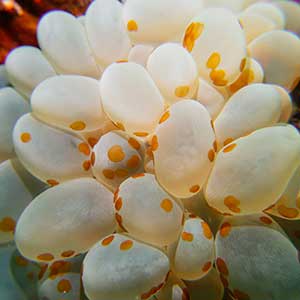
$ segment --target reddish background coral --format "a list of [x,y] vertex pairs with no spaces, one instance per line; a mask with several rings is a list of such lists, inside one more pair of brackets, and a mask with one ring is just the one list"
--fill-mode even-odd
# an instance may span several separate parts
[[40,16],[44,14],[45,12],[56,9],[61,9],[70,12],[75,15],[80,15],[84,13],[87,7],[92,0],[14,0],[0,0],[0,63],[3,63],[8,52],[17,46],[26,44],[27,45],[37,45],[36,36],[36,27]]

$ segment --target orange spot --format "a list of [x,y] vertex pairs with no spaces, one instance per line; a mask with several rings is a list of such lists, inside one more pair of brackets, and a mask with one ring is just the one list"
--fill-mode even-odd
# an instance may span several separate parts
[[232,138],[228,138],[224,141],[223,145],[225,146],[229,144],[235,140]]
[[216,139],[213,144],[214,151],[217,152],[217,147],[218,147]]
[[127,26],[127,30],[131,32],[133,31],[137,31],[138,29],[138,24],[135,22],[137,21],[131,20],[129,22],[128,20]]
[[123,222],[122,217],[122,216],[117,213],[115,213],[115,218],[120,228],[124,230],[125,232],[126,230],[123,225],[122,222]]
[[121,197],[117,199],[115,203],[115,208],[118,212],[122,207],[123,203],[122,201],[122,198]]
[[223,238],[229,235],[230,232],[232,227],[230,223],[228,222],[226,222],[222,224],[220,228],[220,234],[222,238],[223,236]]
[[20,138],[23,143],[27,143],[31,141],[31,134],[26,132],[24,133],[22,133],[20,137]]
[[114,240],[114,236],[112,235],[108,237],[106,237],[106,238],[102,240],[101,244],[103,245],[101,246],[107,246]]
[[118,177],[123,178],[128,176],[128,170],[124,169],[118,169],[115,171],[115,175]]
[[159,124],[161,124],[167,120],[170,116],[170,112],[168,111],[166,111],[162,116],[159,121]]
[[38,279],[41,280],[43,277],[48,268],[48,264],[43,264],[41,265],[40,266],[40,270],[38,275]]
[[167,199],[163,199],[160,204],[160,206],[163,210],[167,212],[171,212],[173,208],[173,204],[171,200]]
[[284,217],[292,219],[297,217],[299,214],[298,210],[295,208],[289,208],[282,204],[283,205],[279,205],[277,209],[279,214]]
[[146,132],[134,132],[134,136],[135,135],[139,137],[144,137],[148,136],[148,133]]
[[120,130],[125,131],[125,128],[123,124],[119,122],[117,122],[116,125]]
[[44,261],[51,261],[55,258],[54,257],[52,254],[48,253],[44,253],[39,255],[38,254],[37,259]]
[[151,149],[152,151],[156,151],[157,150],[159,145],[158,140],[158,138],[155,134],[152,138],[151,145]]
[[129,240],[127,240],[123,241],[120,245],[120,250],[125,251],[126,251],[132,248],[133,244],[133,241]]
[[93,167],[95,164],[95,152],[92,152],[91,157],[91,163]]
[[210,149],[208,153],[208,159],[211,161],[209,162],[213,162],[215,158],[215,153],[213,149]]
[[128,143],[131,147],[137,150],[139,150],[141,146],[137,140],[133,138],[129,138]]
[[272,224],[272,220],[269,218],[265,216],[261,216],[263,217],[260,217],[260,221],[268,225]]
[[205,272],[206,272],[211,268],[212,264],[211,262],[207,262],[207,264],[206,262],[202,268],[202,271]]
[[192,193],[196,193],[200,190],[200,186],[199,185],[195,185],[191,187],[189,191]]
[[15,261],[17,265],[24,267],[28,265],[28,261],[24,258],[21,256],[16,256]]
[[89,137],[88,140],[89,145],[92,147],[93,147],[98,143],[98,139],[97,138]]
[[0,222],[0,231],[5,232],[14,232],[16,224],[16,222],[13,218],[9,217],[4,217]]
[[246,65],[247,59],[246,57],[242,59],[240,65],[240,71],[241,73],[244,69]]
[[235,289],[233,292],[234,295],[237,300],[250,300],[249,294],[248,296],[246,293],[245,293],[239,290]]
[[182,240],[189,242],[192,242],[194,238],[193,234],[191,233],[186,232],[182,232],[181,236]]
[[224,287],[227,288],[229,285],[228,281],[221,273],[220,275],[220,279]]
[[210,73],[210,77],[212,81],[216,81],[221,80],[225,78],[226,74],[224,70],[212,70]]
[[204,29],[204,24],[197,22],[192,22],[188,27],[185,32],[184,40],[183,41],[183,47],[187,49],[190,53],[193,49],[195,44],[195,41],[199,38],[202,33]]
[[112,180],[113,179],[115,175],[113,170],[109,169],[104,169],[102,172],[102,173],[104,176],[105,177],[108,179]]
[[145,176],[145,174],[143,173],[139,173],[141,174],[135,174],[130,177],[137,179],[135,178],[139,178]]
[[85,155],[89,156],[90,154],[90,146],[89,148],[88,144],[84,143],[80,143],[78,146],[78,150]]
[[85,129],[86,128],[86,124],[82,121],[77,121],[73,122],[70,126],[70,128],[76,131],[80,131]]
[[125,154],[121,146],[117,145],[114,145],[109,149],[107,154],[110,161],[111,160],[113,162],[118,162],[122,161],[125,157]]
[[240,201],[236,198],[234,196],[230,195],[231,196],[227,196],[224,200],[224,205],[230,209],[232,211],[236,213],[240,213],[240,211],[241,211],[239,207],[240,203]]
[[138,155],[132,155],[130,159],[127,161],[126,166],[129,168],[137,168],[139,166],[140,160],[140,159]]
[[115,62],[117,63],[126,63],[129,61],[126,59],[121,59],[117,61]]
[[229,90],[233,93],[237,92],[237,91],[246,86],[250,83],[254,81],[255,77],[253,70],[249,69],[250,68],[245,68],[236,81],[229,86]]
[[162,283],[157,286],[152,288],[148,291],[144,293],[140,296],[140,299],[143,300],[149,299],[152,295],[156,294],[164,285],[164,283]]
[[237,144],[233,143],[234,144],[231,144],[227,146],[223,149],[223,153],[227,153],[232,151],[236,148]]
[[114,193],[114,204],[116,200],[117,200],[119,191],[119,186]]
[[86,171],[88,171],[91,167],[91,162],[89,161],[84,161],[82,165],[83,169]]
[[55,186],[59,184],[59,182],[53,179],[48,179],[47,181],[48,185],[53,186]]
[[72,257],[75,253],[76,252],[72,250],[68,250],[61,253],[62,258],[63,257],[66,258]]
[[176,88],[175,91],[175,96],[181,98],[186,97],[188,94],[190,89],[189,86],[180,86]]
[[58,292],[63,293],[67,293],[71,291],[72,290],[72,286],[69,280],[65,279],[63,279],[58,282],[57,287]]
[[212,239],[213,235],[209,226],[206,222],[201,222],[201,224],[204,236],[208,239]]
[[207,65],[206,63],[207,68],[212,69],[216,69],[219,65],[221,61],[221,57],[219,53],[215,52],[211,54],[207,61]]
[[71,268],[71,263],[68,261],[55,261],[50,267],[50,272],[49,277],[53,279],[59,274],[70,272]]
[[222,258],[217,258],[216,263],[217,268],[220,273],[226,276],[230,275],[229,274],[229,272],[227,266],[225,262]]

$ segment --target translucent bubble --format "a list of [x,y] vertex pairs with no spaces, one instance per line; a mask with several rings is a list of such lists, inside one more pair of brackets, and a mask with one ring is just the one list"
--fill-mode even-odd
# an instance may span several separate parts
[[150,174],[140,174],[128,179],[121,184],[115,198],[116,217],[119,222],[130,234],[140,240],[159,246],[165,246],[175,241],[180,234],[183,212],[179,204],[158,185],[154,175]]
[[[11,255],[9,259],[6,260],[9,262],[10,270],[10,280],[16,283],[18,290],[22,291],[25,295],[27,299],[38,299],[38,286],[41,279],[42,269],[40,265],[25,258],[21,255],[19,251],[14,250]],[[20,299],[18,298],[6,298],[9,299]],[[24,298],[19,298],[22,299]]]
[[185,210],[188,211],[187,216],[189,218],[197,216],[204,220],[206,222],[207,222],[210,228],[214,235],[216,233],[222,220],[224,216],[216,210],[208,205],[206,201],[202,190],[201,192],[189,198],[183,199],[182,200]]
[[137,63],[143,66],[144,67],[146,67],[149,56],[152,52],[154,49],[154,47],[150,45],[137,44],[139,45],[135,45],[130,51],[128,57],[128,61]]
[[11,163],[16,172],[21,179],[22,181],[33,197],[35,197],[43,191],[50,187],[49,186],[49,185],[41,181],[30,173],[28,171],[17,158],[15,158],[10,160]]
[[200,191],[201,188],[206,180],[212,166],[215,156],[214,144],[215,138],[214,132],[212,128],[210,116],[204,106],[197,102],[192,100],[184,100],[173,104],[167,112],[161,117],[161,121],[152,140],[152,147],[154,155],[155,172],[159,182],[168,192],[177,197],[186,198]]
[[147,64],[148,71],[168,103],[173,103],[184,98],[192,98],[195,94],[198,84],[198,75],[196,63],[190,53],[179,44],[171,43],[166,43],[156,48],[149,57]]
[[95,0],[89,7],[86,14],[86,21],[85,21],[88,39],[97,61],[101,65],[106,66],[116,61],[127,58],[131,47],[131,44],[125,27],[122,18],[123,7],[121,3],[116,0],[109,1],[103,0]]
[[90,49],[85,29],[80,22],[75,17],[68,13],[61,11],[53,11],[46,14],[39,23],[37,33],[39,45],[45,55],[58,73],[67,74],[78,74],[98,78],[100,77],[100,71],[92,54],[92,50]]
[[247,44],[248,44],[253,40],[258,37],[262,34],[276,29],[276,24],[270,19],[261,14],[253,13],[246,11],[239,15],[239,20],[242,25],[245,35]]
[[62,297],[66,300],[80,300],[80,274],[72,273],[66,273],[54,278],[50,278],[44,281],[39,288],[39,299],[42,300],[47,299],[52,300],[56,300]]
[[300,35],[300,8],[299,4],[292,1],[277,1],[273,4],[276,5],[281,10],[284,15],[285,19],[285,29],[289,31],[291,31],[299,35]]
[[31,201],[33,197],[24,184],[21,179],[16,172],[10,160],[1,163],[0,166],[0,244],[6,243],[13,240],[16,223],[19,217],[24,209]]
[[266,211],[269,213],[276,216],[287,219],[300,219],[300,200],[298,197],[298,195],[300,191],[300,167],[298,167],[298,168],[294,173],[287,186],[285,190],[280,197],[276,204]]
[[300,272],[297,250],[287,238],[280,232],[266,226],[252,225],[240,225],[231,227],[229,232],[225,235],[219,232],[216,238],[216,265],[221,277],[223,283],[237,299],[253,299],[262,300],[270,297],[275,300],[287,299],[290,300],[297,299],[300,294],[299,280]]
[[277,85],[274,85],[274,86],[280,94],[281,98],[281,115],[279,121],[282,122],[288,122],[292,114],[293,110],[293,105],[291,96],[289,94],[286,89],[281,87]]
[[226,8],[231,10],[235,13],[236,13],[240,12],[243,8],[243,3],[244,5],[245,0],[204,0],[204,6],[205,8],[210,7],[217,7]]
[[56,73],[52,66],[40,50],[37,48],[29,46],[23,46],[17,48],[10,52],[6,60],[5,65],[9,81],[19,92],[23,94],[27,97],[29,97],[36,86],[41,82],[47,78],[54,76]]
[[120,300],[147,299],[159,291],[164,284],[169,270],[169,261],[167,256],[160,250],[134,240],[126,235],[115,234],[105,238],[99,242],[90,250],[85,259],[83,265],[83,283],[86,294],[90,300],[103,299]]
[[205,197],[209,205],[224,213],[237,214],[246,214],[260,212],[272,205],[276,202],[285,189],[290,179],[298,166],[300,157],[299,152],[300,142],[299,135],[291,126],[276,126],[257,130],[248,136],[238,139],[224,147],[219,153],[207,183],[205,190]]
[[246,56],[246,43],[243,31],[236,16],[229,10],[221,8],[208,8],[201,13],[196,17],[192,19],[186,29],[183,39],[183,45],[192,55],[197,63],[199,72],[201,77],[206,80],[213,83],[218,86],[225,86],[231,83],[236,79],[240,72],[240,66],[241,62]]
[[6,65],[0,65],[0,88],[1,88],[5,87],[9,85],[9,81],[7,73],[5,66]]
[[42,82],[34,91],[31,98],[31,104],[33,112],[39,119],[51,125],[75,132],[90,131],[95,130],[102,127],[106,117],[102,107],[102,103],[99,88],[98,81],[92,78],[75,75],[60,75],[48,79]]
[[200,78],[199,83],[197,95],[197,99],[208,111],[213,121],[216,118],[222,109],[225,104],[225,100],[223,95],[213,86],[204,80]]
[[[20,288],[17,282],[12,278],[13,274],[12,275],[13,269],[12,271],[10,260],[15,250],[15,246],[12,244],[10,244],[4,247],[0,247],[0,255],[1,277],[1,281],[0,285],[1,289],[1,297],[4,299],[24,299],[24,293]],[[31,292],[33,292],[32,289]]]
[[165,284],[158,292],[155,296],[158,300],[187,300],[189,296],[188,291],[184,282],[177,277],[176,276],[172,271],[170,271],[167,277],[166,283]]
[[0,162],[10,158],[14,157],[15,153],[14,154],[12,135],[13,129],[18,119],[19,118],[30,110],[28,103],[13,89],[9,87],[0,89]]
[[72,257],[77,254],[85,252],[98,240],[115,230],[115,223],[113,211],[113,194],[105,188],[94,179],[81,178],[70,181],[49,189],[38,196],[34,200],[23,212],[18,222],[16,229],[16,243],[23,256],[35,261],[45,262]]
[[265,78],[265,82],[277,84],[285,88],[290,91],[294,89],[299,81],[300,75],[300,41],[297,36],[287,31],[276,30],[269,32],[263,34],[254,40],[249,45],[250,56],[257,60],[260,63],[264,70]]
[[39,179],[52,185],[55,185],[63,181],[75,178],[91,176],[90,147],[82,140],[72,135],[48,126],[34,118],[31,114],[26,114],[19,119],[14,129],[13,136],[15,150],[20,160],[27,170]]
[[185,221],[181,233],[181,235],[176,245],[172,245],[170,249],[170,257],[172,269],[179,278],[186,280],[196,280],[206,276],[213,265],[214,255],[214,238],[209,226],[204,220],[197,218],[192,218]]
[[145,69],[141,66],[135,63],[117,63],[109,66],[103,74],[100,84],[101,95],[105,112],[113,121],[128,132],[136,135],[137,136],[144,137],[153,132],[163,111],[164,105],[164,101],[157,87]]
[[219,300],[223,299],[224,289],[217,271],[213,268],[211,268],[211,269],[206,276],[198,280],[194,281],[185,281],[186,285],[187,285],[190,297],[190,300]]
[[136,44],[140,43],[153,44],[174,40],[179,35],[183,32],[185,27],[191,18],[197,15],[202,10],[202,0],[166,0],[162,1],[158,0],[147,1],[133,0],[127,0],[124,6],[123,20],[132,41]]
[[143,173],[143,151],[144,147],[142,141],[134,137],[129,136],[119,131],[111,131],[101,137],[99,141],[94,147],[92,157],[93,155],[92,167],[93,173],[100,182],[102,182],[111,189],[115,191],[120,184],[129,177],[135,174]]
[[248,14],[257,14],[263,16],[267,18],[273,22],[275,26],[275,29],[283,29],[285,25],[285,20],[284,15],[280,9],[274,5],[270,3],[255,3],[249,6],[248,6],[244,12]]
[[273,125],[278,122],[281,114],[281,96],[274,86],[265,84],[252,84],[241,89],[232,96],[225,105],[223,109],[214,122],[214,127],[217,139],[218,149],[219,149],[231,142],[235,139],[241,137],[250,133],[257,129]]

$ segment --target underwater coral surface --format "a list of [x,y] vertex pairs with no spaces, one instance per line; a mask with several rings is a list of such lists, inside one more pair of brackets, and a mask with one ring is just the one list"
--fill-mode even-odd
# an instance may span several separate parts
[[287,300],[300,300],[300,135],[296,127],[289,124],[294,108],[291,95],[300,81],[300,5],[291,1],[218,0],[143,0],[94,0],[84,15],[76,16],[62,10],[53,10],[43,16],[37,27],[38,46],[20,46],[10,52],[0,70],[0,267],[3,275],[0,281],[0,299],[7,300]]

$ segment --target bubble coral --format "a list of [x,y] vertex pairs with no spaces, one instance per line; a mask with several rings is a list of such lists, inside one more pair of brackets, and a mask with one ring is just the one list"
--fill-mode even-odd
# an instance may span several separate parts
[[163,0],[128,0],[123,4],[117,1],[95,0],[84,15],[77,18],[63,11],[51,11],[40,20],[37,36],[40,48],[25,46],[12,50],[1,70],[1,85],[13,85],[0,89],[0,243],[5,244],[14,240],[19,252],[14,252],[11,259],[11,267],[16,280],[29,298],[54,299],[125,300],[233,299],[240,300],[294,300],[300,297],[300,267],[297,254],[300,213],[300,137],[296,128],[287,124],[293,109],[290,95],[300,78],[300,5],[283,1]]

